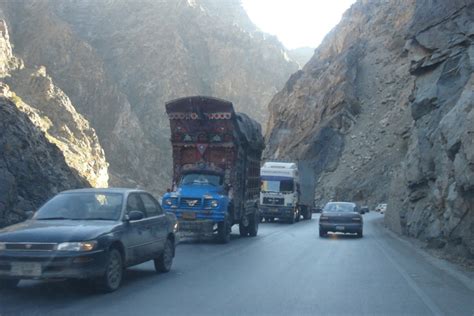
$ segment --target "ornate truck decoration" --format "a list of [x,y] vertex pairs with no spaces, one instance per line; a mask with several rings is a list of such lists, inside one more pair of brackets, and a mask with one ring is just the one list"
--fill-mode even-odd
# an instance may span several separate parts
[[258,229],[258,202],[260,191],[260,161],[264,145],[260,125],[245,114],[235,113],[232,103],[211,97],[196,96],[183,98],[171,101],[166,104],[166,109],[170,122],[173,163],[173,176],[172,191],[163,196],[163,205],[167,210],[175,213],[179,220],[181,232],[202,235],[212,235],[216,232],[221,242],[229,242],[232,225],[238,224],[241,236],[256,236]]

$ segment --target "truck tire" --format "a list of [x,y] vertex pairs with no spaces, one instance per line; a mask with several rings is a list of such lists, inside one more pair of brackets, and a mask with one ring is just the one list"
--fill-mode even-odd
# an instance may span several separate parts
[[255,212],[251,217],[249,222],[248,231],[249,236],[253,237],[257,236],[258,232],[259,222],[259,216],[257,212]]
[[218,225],[218,238],[219,242],[224,244],[229,242],[230,240],[231,228],[231,224],[229,223],[229,219],[228,215],[226,215],[223,222],[219,222]]
[[295,222],[296,217],[294,212],[291,217],[289,219],[288,223],[290,224],[294,224]]
[[324,230],[320,229],[319,232],[319,236],[322,237],[326,237],[327,236],[327,232]]
[[307,207],[305,207],[302,213],[303,213],[303,219],[306,220],[311,220],[312,216],[312,214],[311,209],[310,209]]
[[300,215],[301,217],[300,208],[298,208],[296,212],[296,216],[295,221],[298,222],[300,221]]
[[239,232],[241,237],[245,237],[248,236],[249,232],[249,229],[250,225],[248,222],[246,227],[245,224],[242,219],[241,222],[239,224]]

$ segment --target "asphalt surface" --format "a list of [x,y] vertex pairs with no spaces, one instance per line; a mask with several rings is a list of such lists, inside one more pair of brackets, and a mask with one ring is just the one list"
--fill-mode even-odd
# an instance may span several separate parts
[[254,315],[474,315],[474,281],[470,274],[463,279],[437,264],[425,254],[387,232],[382,226],[382,215],[371,212],[364,216],[364,237],[360,239],[348,236],[334,235],[327,238],[318,238],[317,215],[310,221],[303,221],[292,225],[280,223],[262,224],[256,238],[239,238],[235,227],[232,241],[227,246],[210,242],[185,242],[178,247],[172,271],[166,274],[155,274],[151,261],[127,270],[123,285],[116,293],[100,294],[91,289],[74,287],[70,283],[62,281],[48,282],[22,281],[16,290],[0,293],[0,315]]

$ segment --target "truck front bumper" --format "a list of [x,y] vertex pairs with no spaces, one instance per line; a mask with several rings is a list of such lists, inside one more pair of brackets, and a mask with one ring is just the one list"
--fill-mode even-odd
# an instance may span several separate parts
[[259,208],[260,216],[262,217],[283,218],[292,218],[294,215],[294,207],[276,206],[270,206],[260,205]]
[[204,236],[209,236],[213,235],[214,231],[214,227],[216,223],[212,220],[185,220],[179,219],[179,231],[180,237],[195,236],[195,235]]

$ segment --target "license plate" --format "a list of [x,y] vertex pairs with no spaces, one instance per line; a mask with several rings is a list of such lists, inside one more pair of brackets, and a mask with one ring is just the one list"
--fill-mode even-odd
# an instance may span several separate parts
[[15,262],[11,264],[11,274],[14,276],[24,276],[37,277],[41,276],[42,272],[42,268],[40,263],[28,262]]
[[194,219],[196,218],[196,214],[193,212],[184,212],[186,213],[182,213],[182,218],[185,219]]
[[341,231],[345,230],[345,227],[343,226],[336,226],[336,230],[341,230]]

